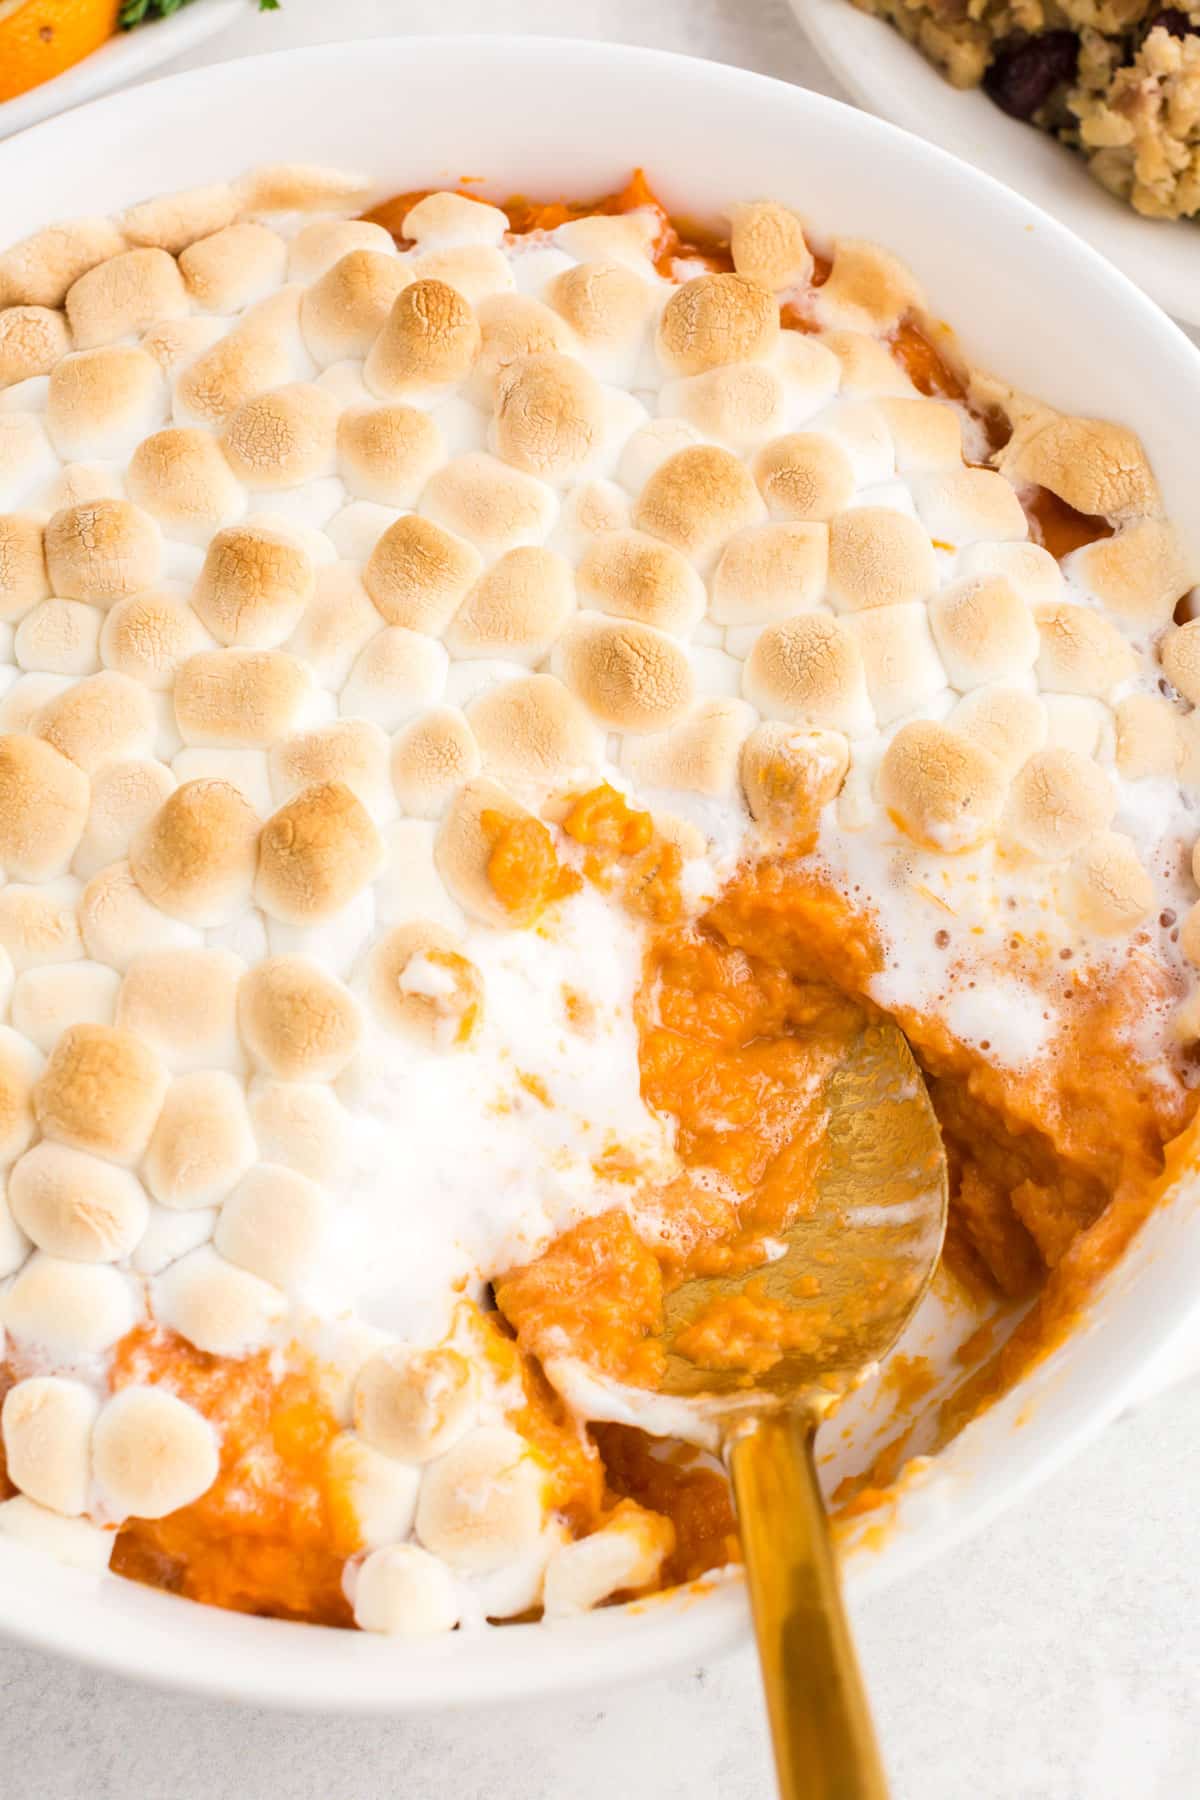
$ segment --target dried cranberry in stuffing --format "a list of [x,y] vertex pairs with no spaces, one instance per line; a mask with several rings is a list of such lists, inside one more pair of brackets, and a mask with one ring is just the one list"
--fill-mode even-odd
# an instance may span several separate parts
[[1061,29],[1034,36],[1016,34],[1000,41],[995,48],[994,58],[982,81],[986,93],[1006,114],[1023,121],[1029,121],[1060,85],[1073,79],[1077,67],[1079,47],[1075,33]]

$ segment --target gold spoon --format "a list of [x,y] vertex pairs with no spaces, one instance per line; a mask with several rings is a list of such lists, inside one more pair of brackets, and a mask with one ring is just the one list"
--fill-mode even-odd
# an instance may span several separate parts
[[[659,1418],[665,1430],[718,1445],[731,1471],[782,1800],[886,1800],[886,1784],[841,1594],[813,1451],[816,1428],[834,1404],[871,1372],[900,1337],[928,1287],[941,1250],[946,1220],[947,1182],[944,1148],[926,1088],[902,1032],[888,1021],[866,1019],[826,1085],[827,1140],[814,1191],[782,1239],[782,1253],[764,1267],[686,1281],[666,1299],[664,1332],[665,1374],[653,1394],[624,1387],[628,1409],[607,1416]],[[779,1324],[777,1358],[757,1373],[701,1367],[675,1346],[701,1320],[728,1315],[729,1301],[745,1301],[748,1291],[758,1318]]]

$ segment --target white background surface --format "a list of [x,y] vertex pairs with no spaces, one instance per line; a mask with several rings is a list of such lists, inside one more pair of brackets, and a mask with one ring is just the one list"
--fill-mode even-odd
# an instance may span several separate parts
[[[1197,1604],[1195,1505],[1200,1494],[1200,1378],[1191,1377],[1116,1424],[1100,1443],[987,1533],[857,1610],[856,1627],[897,1800],[1193,1800],[1200,1792],[1200,1608]],[[752,1659],[746,1654],[643,1686],[552,1706],[463,1711],[426,1721],[354,1722],[237,1710],[150,1692],[19,1649],[0,1645],[0,1795],[29,1800],[615,1800],[767,1800],[774,1793]],[[288,45],[398,32],[530,31],[629,41],[728,61],[834,93],[782,0],[510,0],[502,9],[492,0],[283,0],[283,12],[259,17],[248,0],[244,21],[165,70]],[[397,138],[403,138],[403,94],[397,92]]]

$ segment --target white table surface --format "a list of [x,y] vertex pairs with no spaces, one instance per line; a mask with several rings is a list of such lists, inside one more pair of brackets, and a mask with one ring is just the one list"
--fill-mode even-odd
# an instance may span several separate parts
[[[1194,1359],[1185,1353],[1167,1359],[1146,1384],[1162,1390],[990,1531],[855,1611],[858,1636],[897,1800],[1194,1800],[1200,1793],[1200,1609],[1196,1602],[1196,1506],[1200,1491],[1200,1376],[1172,1382]],[[613,1800],[770,1800],[773,1790],[753,1659],[745,1653],[628,1690],[598,1693],[579,1701],[379,1723],[261,1712],[160,1694],[0,1644],[0,1795],[27,1800]],[[494,0],[283,0],[283,11],[259,17],[248,0],[244,21],[158,73],[279,47],[401,32],[529,31],[626,41],[724,60],[836,94],[781,0],[511,0],[501,9]]]

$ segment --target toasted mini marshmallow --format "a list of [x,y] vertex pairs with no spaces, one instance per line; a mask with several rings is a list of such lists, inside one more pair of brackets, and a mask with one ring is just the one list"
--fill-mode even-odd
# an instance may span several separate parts
[[363,1439],[384,1454],[408,1463],[427,1464],[445,1455],[476,1423],[478,1407],[478,1380],[472,1364],[459,1352],[445,1345],[427,1351],[399,1344],[388,1347],[366,1362],[359,1373],[354,1394],[354,1426]]
[[396,296],[390,312],[365,358],[364,377],[369,390],[381,400],[396,400],[426,395],[458,385],[470,372],[480,350],[480,326],[469,303],[455,288],[440,280],[420,279],[407,286]]
[[0,862],[10,878],[41,882],[64,872],[81,837],[88,811],[89,785],[87,776],[77,764],[41,736],[14,734],[0,736]]
[[291,380],[294,364],[284,341],[266,331],[248,317],[236,330],[221,338],[184,367],[175,379],[173,410],[178,423],[221,427],[256,396]]
[[1111,422],[1052,413],[1043,420],[1033,419],[1027,428],[1016,431],[1000,457],[1000,468],[1012,482],[1044,486],[1081,514],[1115,520],[1157,513],[1160,508],[1158,490],[1140,440],[1130,428]]
[[959,413],[948,403],[919,396],[882,398],[878,404],[888,424],[895,449],[896,468],[903,475],[924,475],[960,469],[963,458],[962,428]]
[[420,921],[392,928],[372,946],[366,963],[365,989],[373,1014],[386,1031],[405,1038],[429,1052],[448,1052],[468,1043],[477,1025],[483,1000],[483,988],[479,970],[462,952],[458,937],[441,925]]
[[412,267],[394,254],[386,254],[374,249],[360,248],[351,250],[307,288],[300,303],[300,322],[306,346],[317,365],[323,368],[346,358],[364,358],[386,323],[397,295],[414,280]]
[[906,714],[921,709],[947,686],[947,675],[934,643],[925,606],[918,601],[902,605],[876,607],[848,616],[842,623],[858,645],[872,706],[881,727]]
[[237,990],[244,968],[239,958],[226,949],[189,947],[148,952],[135,956],[124,977],[116,1009],[116,1023],[153,1047],[168,1068],[178,1073],[202,1069],[238,1070],[242,1066],[237,1023]]
[[678,452],[701,444],[702,438],[696,427],[683,419],[656,418],[633,433],[622,452],[617,471],[618,479],[635,499],[648,482],[668,460]]
[[670,1520],[625,1500],[599,1529],[556,1550],[547,1562],[543,1603],[544,1616],[548,1619],[576,1616],[619,1594],[632,1594],[651,1587],[658,1580],[664,1560],[675,1547],[675,1530]]
[[798,728],[778,721],[757,725],[743,744],[740,760],[741,779],[749,811],[757,822],[789,831],[810,829],[821,809],[838,795],[849,769],[849,743],[841,733],[820,729]]
[[17,1031],[0,1025],[0,1167],[11,1163],[25,1151],[34,1134],[33,1087],[41,1071],[41,1059],[35,1049]]
[[559,555],[540,546],[525,546],[503,554],[477,581],[443,633],[448,653],[459,658],[497,657],[531,665],[542,662],[561,633],[576,604],[570,567]]
[[444,647],[429,635],[399,626],[390,626],[370,638],[356,660],[342,688],[340,708],[344,716],[368,718],[390,733],[438,700],[445,686],[448,658]]
[[288,246],[288,279],[294,282],[309,283],[318,279],[352,250],[366,249],[394,255],[395,246],[390,234],[380,225],[364,220],[321,219],[305,226],[292,237]]
[[398,733],[391,754],[391,771],[394,790],[403,811],[413,817],[433,819],[441,815],[457,788],[478,773],[481,766],[480,750],[470,725],[458,708],[440,707],[428,712]]
[[227,422],[221,444],[234,475],[252,489],[289,489],[333,473],[336,462],[337,404],[325,390],[310,383],[292,383],[246,401]]
[[1155,884],[1139,859],[1134,843],[1124,835],[1108,830],[1097,832],[1074,859],[1071,867],[1072,895],[1077,916],[1085,928],[1106,936],[1125,935],[1144,921],[1155,907]]
[[926,532],[910,518],[889,508],[863,506],[838,514],[829,524],[827,594],[830,602],[838,611],[853,612],[916,601],[930,593],[937,583],[937,560]]
[[260,838],[258,871],[255,886],[256,900],[271,917],[292,925],[316,924],[341,910],[378,871],[382,861],[382,843],[369,813],[346,782],[335,780],[310,784],[277,810],[263,828]]
[[737,627],[772,622],[819,606],[825,588],[828,564],[828,529],[823,523],[793,522],[752,526],[729,539],[711,579],[711,617],[720,624]]
[[555,276],[545,289],[544,300],[570,327],[582,358],[600,379],[627,386],[637,371],[651,315],[657,305],[657,289],[638,272],[617,260],[605,259],[579,263]]
[[125,251],[102,262],[77,279],[66,294],[65,308],[77,349],[84,350],[114,342],[142,332],[156,321],[184,316],[189,309],[186,291],[175,258],[159,248],[143,248]]
[[861,651],[844,622],[824,613],[813,612],[767,626],[757,640],[744,666],[743,695],[767,718],[824,727],[858,737],[871,729],[874,721]]
[[38,518],[27,514],[0,514],[0,621],[17,621],[51,593],[47,572],[42,524]]
[[554,676],[538,674],[500,684],[482,693],[468,708],[467,719],[484,772],[518,791],[529,788],[541,794],[568,779],[598,766],[604,754],[604,742],[586,707]]
[[507,257],[494,247],[475,244],[450,245],[416,255],[409,266],[413,275],[422,280],[436,280],[452,287],[474,307],[489,297],[512,292],[515,287],[514,275]]
[[416,1531],[423,1544],[461,1573],[486,1574],[526,1556],[534,1549],[543,1527],[545,1503],[545,1476],[524,1440],[511,1430],[497,1427],[480,1427],[468,1433],[426,1470],[418,1505]]
[[198,546],[206,545],[213,532],[239,518],[245,509],[245,493],[212,435],[200,428],[173,428],[158,432],[144,439],[134,452],[127,471],[127,489],[131,498],[153,516],[166,536]]
[[798,215],[774,201],[763,200],[736,205],[731,211],[730,252],[737,272],[773,292],[805,286],[810,281],[814,266],[812,253],[806,241],[802,222]]
[[460,1605],[455,1581],[445,1563],[413,1543],[394,1543],[373,1550],[356,1572],[354,1580],[354,1618],[358,1628],[400,1638],[419,1639],[450,1631],[459,1623]]
[[1034,614],[1041,642],[1035,670],[1042,688],[1051,692],[1089,695],[1106,699],[1115,687],[1132,676],[1137,664],[1132,650],[1113,625],[1094,609],[1061,602],[1035,607]]
[[606,398],[596,378],[573,357],[556,352],[544,352],[515,359],[496,377],[492,445],[504,462],[559,487],[573,484],[595,458],[606,433]]
[[1080,851],[1095,834],[1108,828],[1116,808],[1116,797],[1108,777],[1092,760],[1072,750],[1049,748],[1031,755],[1014,779],[1005,814],[1005,835],[1022,851],[1040,861],[1057,861]]
[[409,514],[396,521],[378,541],[364,570],[363,582],[383,619],[390,625],[438,636],[443,632],[479,574],[483,563],[475,547],[418,514]]
[[142,335],[139,341],[141,349],[152,358],[168,381],[194,359],[217,343],[226,334],[226,321],[197,315],[185,318],[158,322]]
[[456,794],[434,839],[435,867],[451,896],[466,912],[488,924],[508,928],[533,922],[523,909],[511,909],[493,887],[489,872],[497,825],[523,824],[536,818],[501,785],[484,774],[463,786]]
[[104,1513],[114,1518],[161,1518],[196,1500],[213,1484],[219,1469],[218,1441],[212,1426],[196,1409],[162,1387],[134,1386],[125,1388],[108,1400],[97,1419],[92,1439],[94,1474]]
[[732,534],[763,519],[767,511],[745,465],[729,452],[714,446],[696,445],[672,454],[647,481],[634,507],[633,522],[640,529],[673,545],[706,572]]
[[886,749],[877,776],[878,797],[898,825],[922,847],[951,854],[969,850],[992,834],[1004,804],[1007,783],[1003,767],[985,748],[934,722],[919,720],[901,727]]
[[84,1022],[113,1024],[121,978],[115,970],[84,960],[30,967],[19,974],[12,992],[11,1015],[14,1027],[46,1055],[69,1024]]
[[778,307],[765,286],[742,274],[705,274],[679,286],[669,298],[659,320],[657,336],[658,355],[664,368],[677,375],[696,375],[729,363],[760,360],[772,350],[779,335]]
[[287,1167],[259,1164],[247,1172],[222,1206],[214,1238],[215,1249],[230,1262],[287,1291],[295,1288],[311,1271],[322,1247],[329,1208],[320,1189],[304,1176]]
[[822,331],[819,341],[837,358],[840,369],[839,389],[846,397],[864,396],[879,400],[889,396],[910,397],[915,391],[906,373],[893,358],[886,344],[863,332],[844,328]]
[[124,972],[138,955],[152,950],[193,945],[199,941],[196,930],[157,908],[149,901],[137,883],[127,861],[111,864],[88,882],[79,904],[79,924],[89,957]]
[[350,1506],[361,1547],[370,1550],[407,1538],[412,1527],[420,1481],[419,1469],[380,1454],[352,1432],[342,1432],[330,1442],[326,1459],[326,1477],[334,1492]]
[[1073,553],[1065,564],[1073,581],[1109,611],[1133,626],[1156,628],[1168,624],[1181,597],[1196,583],[1198,573],[1171,524],[1157,519],[1139,519],[1112,536],[1089,543]]
[[13,655],[20,668],[76,677],[93,673],[100,667],[99,640],[104,617],[100,611],[81,602],[51,599],[41,603],[26,614],[14,634]]
[[29,1499],[60,1515],[80,1515],[87,1509],[90,1491],[92,1431],[100,1406],[93,1391],[81,1382],[51,1375],[17,1381],[6,1393],[0,1419],[8,1479]]
[[68,877],[57,881],[27,885],[10,881],[0,888],[0,941],[13,968],[19,971],[48,964],[72,962],[84,955],[77,909],[80,899],[78,884]]
[[125,238],[110,219],[86,218],[52,226],[13,245],[0,256],[0,305],[35,305],[53,309],[61,306],[70,287],[87,271],[125,249]]
[[1030,606],[1055,603],[1063,596],[1063,577],[1057,561],[1041,546],[1030,542],[989,542],[985,541],[966,546],[959,555],[957,567],[960,576],[1003,576]]
[[357,570],[349,564],[333,563],[317,569],[314,595],[300,619],[287,645],[297,662],[307,667],[318,684],[335,691],[341,687],[361,649],[381,629],[381,617],[366,592]]
[[553,523],[557,504],[549,487],[542,481],[508,465],[486,452],[470,452],[452,459],[433,474],[421,498],[421,514],[473,544],[486,555],[496,556],[511,548],[543,542]]
[[1047,718],[1044,704],[1038,697],[1023,689],[998,685],[977,688],[963,698],[949,716],[947,723],[954,732],[989,752],[1011,777],[1034,752],[1046,745]]
[[48,1356],[60,1365],[108,1350],[133,1327],[139,1313],[135,1287],[124,1274],[111,1266],[67,1260],[38,1251],[26,1262],[0,1300],[0,1321],[20,1349]]
[[478,244],[498,246],[508,227],[507,217],[501,209],[470,196],[451,192],[434,192],[414,203],[403,219],[401,229],[403,237],[411,240],[423,250],[448,244]]
[[202,929],[226,923],[248,904],[254,877],[259,820],[239,790],[220,780],[186,782],[171,793],[156,814],[135,836],[130,847],[130,866],[141,890],[157,908]]
[[146,434],[155,430],[167,418],[166,391],[159,365],[142,349],[130,346],[110,346],[67,355],[51,370],[46,405],[46,426],[57,453],[63,461],[124,460]]
[[211,1246],[205,1245],[175,1261],[153,1284],[153,1307],[158,1323],[176,1331],[198,1349],[220,1356],[243,1357],[264,1346],[286,1314],[286,1299],[277,1288],[222,1258]]
[[572,334],[562,318],[543,303],[525,294],[497,293],[480,301],[476,309],[481,333],[479,356],[468,379],[466,391],[476,403],[492,410],[498,378],[518,359],[568,351],[572,348]]
[[318,964],[300,955],[271,957],[244,976],[238,996],[238,1017],[243,1040],[258,1065],[279,1079],[293,1081],[325,1081],[334,1079],[345,1067],[355,1051],[361,1029],[359,1010],[350,993]]
[[112,1530],[99,1527],[84,1517],[66,1517],[39,1505],[22,1494],[0,1504],[0,1535],[51,1557],[63,1566],[76,1568],[90,1575],[101,1575],[108,1567],[116,1535]]
[[683,417],[705,435],[733,449],[746,450],[781,432],[787,418],[787,392],[783,376],[772,366],[760,363],[736,363],[666,384],[660,399],[664,413]]
[[304,546],[289,535],[258,524],[246,524],[219,532],[209,544],[204,565],[191,597],[191,605],[202,625],[223,645],[262,650],[276,648],[292,634],[315,590],[316,572]]
[[1047,722],[1046,747],[1071,749],[1087,757],[1110,761],[1115,748],[1115,725],[1113,713],[1103,702],[1086,696],[1046,694],[1043,699]]
[[963,467],[925,476],[914,483],[914,498],[920,519],[934,542],[955,550],[978,541],[1019,541],[1028,537],[1028,521],[1013,488],[1003,476],[988,469]]
[[905,314],[923,303],[923,293],[910,270],[895,256],[871,242],[854,239],[838,239],[834,241],[832,267],[825,283],[814,294],[817,315],[826,323],[867,331],[886,331],[897,325]]
[[100,654],[105,666],[123,678],[130,678],[154,692],[167,693],[173,686],[179,669],[188,658],[211,646],[211,641],[192,608],[164,590],[149,590],[119,601],[108,611],[100,635]]
[[344,1174],[349,1150],[350,1125],[348,1116],[329,1088],[322,1083],[270,1079],[256,1082],[250,1098],[250,1112],[260,1160],[295,1169],[322,1186],[335,1187]]
[[157,722],[146,686],[112,670],[104,670],[80,680],[43,706],[34,722],[37,735],[91,777],[108,765],[146,757],[153,751]]
[[446,451],[441,432],[429,414],[409,405],[393,405],[354,408],[342,414],[337,425],[338,470],[350,493],[386,506],[409,507],[415,505],[428,479],[445,458]]
[[1115,760],[1118,771],[1128,781],[1162,776],[1173,777],[1179,769],[1182,748],[1178,726],[1178,716],[1169,702],[1157,694],[1132,694],[1119,702],[1115,709]]
[[238,211],[238,199],[232,186],[223,182],[179,192],[163,194],[131,206],[118,215],[117,222],[130,245],[159,248],[176,256],[197,240],[230,226]]
[[86,823],[72,861],[73,872],[85,881],[111,864],[127,857],[132,840],[157,812],[176,785],[172,771],[156,760],[136,759],[110,762],[94,775],[91,786],[91,800]]
[[34,1111],[44,1137],[124,1164],[136,1162],[144,1150],[161,1107],[166,1088],[166,1073],[152,1048],[129,1032],[97,1024],[71,1025],[58,1040],[34,1089]]
[[[1165,633],[1159,644],[1159,657],[1165,676],[1181,695],[1195,706],[1200,698],[1200,620],[1189,620],[1181,626]],[[1132,668],[1124,670],[1118,679],[1131,672]]]
[[179,670],[174,691],[175,710],[180,733],[187,744],[217,747],[240,745],[265,749],[298,726],[312,686],[307,670],[292,656],[280,650],[261,651],[233,648],[199,653],[190,657]]
[[738,794],[740,752],[744,741],[756,722],[756,713],[746,702],[733,698],[702,699],[684,719],[664,732],[629,740],[623,748],[622,767],[637,787],[679,790],[728,800]]
[[691,701],[695,687],[687,655],[672,638],[650,626],[631,620],[615,620],[596,613],[581,613],[571,620],[554,649],[553,672],[581,699],[597,722],[612,730],[646,732],[664,729],[682,717]]
[[[12,1275],[23,1266],[31,1253],[32,1244],[13,1217],[7,1196],[0,1190],[0,1280]],[[0,1326],[3,1321],[2,1305],[0,1305]]]
[[48,494],[55,494],[60,484],[60,465],[40,417],[31,412],[0,410],[0,509],[7,511],[25,502],[35,494],[44,505]]
[[961,692],[989,683],[1013,681],[1025,675],[1037,662],[1040,646],[1038,629],[1030,609],[1010,582],[1003,575],[979,576],[963,578],[930,598],[928,618],[951,685]]
[[394,812],[389,771],[389,743],[378,726],[364,719],[341,720],[293,737],[276,746],[269,758],[274,802],[280,805],[312,782],[343,781],[375,818]]
[[51,517],[45,532],[46,565],[52,590],[57,596],[91,602],[106,608],[114,601],[153,585],[159,579],[162,563],[162,541],[157,527],[149,515],[126,500],[102,499],[89,503],[65,507]]
[[245,173],[234,186],[243,213],[285,213],[350,209],[365,199],[373,184],[366,176],[316,165],[289,163],[259,166]]
[[576,578],[581,603],[598,611],[647,624],[664,631],[686,634],[703,618],[706,600],[703,583],[684,555],[673,546],[643,532],[614,529],[597,537],[581,561]]
[[179,255],[179,268],[192,301],[207,311],[228,316],[237,313],[284,282],[288,261],[288,245],[282,237],[262,224],[250,222],[230,223],[192,240]]
[[43,1140],[21,1157],[9,1175],[9,1201],[18,1224],[38,1248],[54,1256],[81,1262],[114,1263],[128,1257],[142,1236],[148,1221],[148,1202],[140,1181],[128,1170],[66,1145]]
[[34,378],[51,374],[55,366],[71,349],[71,336],[63,313],[47,307],[24,305],[0,309],[0,389]]

